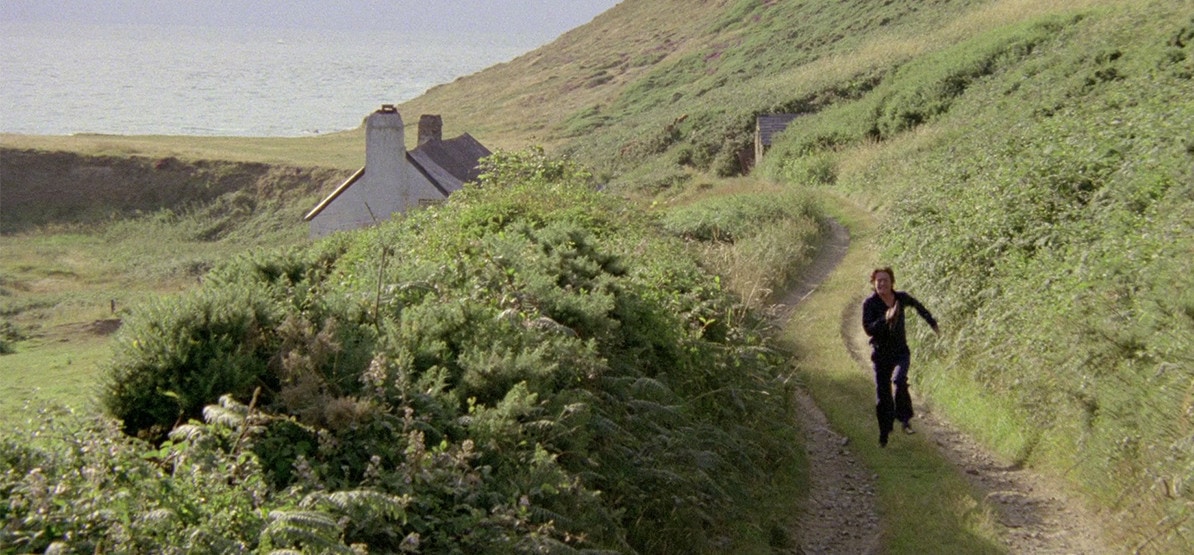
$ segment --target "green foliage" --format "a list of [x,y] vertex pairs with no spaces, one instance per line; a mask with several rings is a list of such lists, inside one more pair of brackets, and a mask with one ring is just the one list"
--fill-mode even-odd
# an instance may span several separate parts
[[949,114],[956,100],[975,84],[992,75],[1016,66],[1031,56],[1038,45],[1074,22],[1064,18],[1054,17],[1015,26],[999,27],[960,43],[922,57],[891,70],[853,102],[841,102],[804,117],[777,140],[765,170],[781,176],[788,182],[815,185],[832,184],[836,178],[830,165],[832,151],[873,141],[890,139]]
[[245,397],[266,374],[269,354],[276,346],[266,330],[277,322],[279,314],[269,301],[250,288],[203,291],[176,299],[161,300],[136,312],[126,325],[130,331],[121,335],[103,392],[103,402],[112,415],[124,421],[127,431],[160,435],[177,423],[197,416],[203,407],[226,392]]
[[881,85],[875,93],[878,97],[874,122],[869,134],[876,138],[887,138],[929,122],[950,110],[953,101],[978,80],[1015,65],[1032,54],[1035,47],[1065,27],[1060,21],[1047,20],[1022,26],[1003,27],[935,54],[928,55],[898,69],[891,77],[890,84]]
[[668,210],[660,219],[661,226],[667,233],[695,241],[719,241],[731,243],[765,233],[782,221],[809,216],[810,204],[793,197],[777,199],[774,194],[739,194],[730,196],[714,197],[702,202]]
[[367,348],[373,339],[355,332],[340,334],[342,324],[362,321],[361,311],[352,306],[326,307],[319,288],[340,248],[330,241],[317,250],[245,255],[210,273],[209,286],[177,297],[159,299],[133,313],[122,328],[102,389],[101,400],[108,412],[124,422],[126,431],[159,437],[177,422],[198,417],[202,408],[227,392],[246,399],[258,385],[264,385],[299,411],[315,409],[297,407],[311,400],[303,395],[312,389],[356,387],[353,376],[368,363]]
[[42,409],[26,424],[0,439],[0,530],[0,551],[28,553],[67,550],[74,552],[106,551],[117,547],[120,552],[155,552],[168,545],[173,553],[246,552],[255,548],[264,522],[264,509],[270,494],[252,457],[236,452],[228,428],[206,426],[153,448],[119,433],[114,422],[94,417],[82,417],[56,409]]
[[664,211],[659,219],[663,232],[695,242],[699,259],[715,273],[725,279],[727,287],[738,294],[746,304],[756,308],[764,308],[774,292],[783,290],[808,264],[821,235],[817,217],[818,212],[806,195],[788,192],[744,193],[712,197],[699,202]]
[[[572,551],[706,552],[719,550],[753,514],[758,487],[794,457],[790,409],[774,374],[781,360],[761,334],[767,325],[693,261],[679,240],[656,234],[645,214],[595,189],[583,167],[533,150],[490,157],[481,178],[447,203],[362,233],[336,236],[304,249],[244,255],[210,271],[202,289],[142,307],[126,323],[104,387],[105,406],[130,432],[153,438],[202,438],[216,432],[226,456],[251,459],[255,483],[270,485],[259,515],[261,549],[349,552],[356,544],[374,551],[479,552]],[[775,220],[793,216],[758,198],[730,210],[740,224],[760,215]],[[743,240],[760,231],[743,227],[732,230]],[[176,426],[202,414],[207,423]]]
[[[945,324],[947,339],[918,347],[932,357],[919,385],[932,398],[968,400],[958,413],[991,413],[990,420],[1008,422],[1023,432],[1017,439],[995,438],[1012,458],[1061,472],[1095,501],[1135,515],[1130,533],[1145,550],[1167,551],[1188,539],[1194,480],[1189,415],[1194,347],[1189,296],[1181,287],[1191,270],[1194,157],[1187,136],[1194,123],[1189,67],[1188,16],[1163,18],[1147,10],[1172,6],[1154,2],[1147,8],[1122,7],[1093,16],[1057,19],[977,37],[925,62],[923,72],[907,65],[876,91],[875,111],[844,107],[810,117],[810,125],[785,135],[787,159],[773,166],[786,177],[806,183],[809,160],[822,156],[860,168],[839,173],[834,185],[889,210],[882,223],[884,254]],[[875,114],[873,142],[864,142],[866,114]],[[919,137],[907,136],[914,125],[926,131]]]
[[[611,187],[628,190],[654,189],[660,175],[670,175],[679,166],[724,177],[748,172],[756,119],[761,114],[781,112],[809,113],[873,88],[879,75],[891,75],[898,61],[876,68],[842,69],[840,79],[800,79],[804,66],[833,67],[824,61],[838,56],[853,57],[853,50],[870,40],[898,40],[906,36],[920,36],[938,27],[941,19],[972,8],[981,2],[953,2],[926,10],[911,2],[890,2],[860,10],[801,3],[762,3],[745,1],[731,3],[718,10],[706,10],[693,20],[672,17],[671,10],[698,11],[693,6],[677,3],[667,7],[659,25],[683,27],[683,32],[703,36],[698,43],[673,44],[665,30],[654,34],[670,54],[662,57],[645,72],[628,74],[614,101],[573,114],[560,133],[570,139],[561,150],[591,164],[597,173],[612,175]],[[915,94],[935,97],[890,99],[889,117],[897,119],[934,107],[939,85],[956,85],[975,76],[971,66],[953,73],[935,74],[922,66],[885,94],[894,95],[912,79],[926,84],[926,90]],[[881,104],[877,101],[858,108],[854,121],[844,122],[835,116],[833,126],[848,125],[845,135],[827,134],[817,138],[836,142],[865,137],[872,130]],[[580,127],[594,132],[576,134],[579,122],[593,122],[600,112],[601,128]],[[989,56],[999,58],[998,47]],[[945,60],[924,65],[953,63]],[[926,83],[934,78],[943,83]]]

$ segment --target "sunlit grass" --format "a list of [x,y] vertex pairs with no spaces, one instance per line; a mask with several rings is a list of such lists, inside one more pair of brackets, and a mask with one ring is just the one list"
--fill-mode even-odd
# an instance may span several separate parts
[[82,326],[68,333],[60,331],[37,338],[16,343],[14,353],[0,356],[0,426],[7,427],[25,419],[24,408],[45,403],[63,405],[86,411],[99,410],[93,402],[102,363],[112,354],[108,336],[89,335]]
[[711,179],[706,186],[692,188],[684,195],[658,207],[668,227],[675,232],[715,229],[713,236],[689,242],[696,256],[714,272],[724,279],[724,286],[734,292],[749,306],[755,309],[765,309],[810,262],[821,239],[821,230],[817,220],[819,211],[809,196],[795,193],[776,184],[752,178],[739,178],[726,180]]
[[[323,167],[350,170],[358,169],[364,162],[364,128],[321,136],[296,138],[254,137],[135,136],[83,134],[64,136],[37,136],[0,134],[0,147],[8,148],[74,152],[99,156],[141,156],[155,158],[173,157],[185,160],[213,160],[273,163],[306,167]],[[362,112],[362,119],[369,114]]]

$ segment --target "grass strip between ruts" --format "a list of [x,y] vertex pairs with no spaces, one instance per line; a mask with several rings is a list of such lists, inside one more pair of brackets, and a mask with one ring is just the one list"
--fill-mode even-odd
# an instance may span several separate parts
[[849,438],[849,448],[876,475],[877,505],[881,521],[881,553],[1000,553],[1004,551],[995,536],[990,517],[979,496],[955,467],[943,457],[927,433],[910,436],[895,434],[886,448],[880,448],[874,414],[874,387],[870,369],[853,359],[847,347],[849,326],[858,326],[857,311],[867,290],[869,270],[878,262],[873,238],[877,232],[870,214],[846,199],[826,194],[822,197],[826,211],[848,228],[851,238],[850,250],[836,269],[795,312],[784,331],[784,340],[792,342],[802,358],[796,362],[797,374],[835,430]]

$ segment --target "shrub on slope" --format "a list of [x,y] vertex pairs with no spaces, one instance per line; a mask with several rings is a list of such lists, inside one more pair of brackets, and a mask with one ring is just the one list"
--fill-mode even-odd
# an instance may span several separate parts
[[[672,240],[653,234],[647,216],[590,187],[587,174],[567,162],[553,162],[532,151],[494,156],[480,184],[468,187],[444,208],[427,210],[365,232],[339,236],[307,249],[247,256],[215,271],[201,291],[153,306],[126,326],[103,398],[110,412],[122,419],[128,431],[159,439],[163,430],[202,432],[201,412],[213,427],[232,426],[225,452],[250,452],[270,490],[262,506],[277,513],[260,541],[273,546],[302,545],[304,535],[396,551],[413,542],[426,551],[509,552],[564,547],[650,552],[697,552],[742,547],[743,530],[766,529],[771,523],[759,518],[759,488],[794,456],[786,395],[773,374],[780,361],[758,332],[763,326]],[[320,492],[340,492],[376,510],[362,517]],[[281,500],[306,499],[298,508]]]

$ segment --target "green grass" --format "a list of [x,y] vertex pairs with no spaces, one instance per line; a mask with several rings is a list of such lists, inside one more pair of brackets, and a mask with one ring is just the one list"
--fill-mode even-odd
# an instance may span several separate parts
[[[4,386],[0,393],[0,408],[20,409],[27,400],[53,402],[85,409],[99,375],[97,364],[110,355],[109,335],[96,335],[93,330],[98,321],[125,319],[130,310],[159,296],[194,288],[212,266],[246,251],[306,242],[306,229],[297,216],[301,204],[283,208],[261,202],[251,214],[236,214],[217,202],[205,208],[175,211],[166,209],[136,217],[89,224],[57,224],[30,231],[0,236],[0,311],[13,338],[7,341],[11,354],[0,355]],[[223,230],[219,239],[205,240],[215,226]]]
[[[111,356],[109,329],[97,335],[96,322],[122,318],[129,308],[160,294],[188,287],[196,282],[196,276],[186,270],[190,261],[201,255],[195,245],[167,242],[149,243],[140,238],[130,241],[117,241],[98,233],[69,232],[53,234],[8,235],[0,239],[0,311],[18,338],[9,345],[14,352],[0,356],[0,406],[5,418],[18,415],[26,402],[50,402],[87,410],[99,379],[99,364]],[[208,252],[210,262],[226,257],[234,251]]]
[[1036,14],[1014,25],[995,27],[905,64],[864,95],[810,115],[777,146],[765,169],[795,184],[835,188],[876,212],[882,230],[874,248],[910,281],[927,285],[924,299],[957,330],[941,340],[917,343],[924,361],[917,386],[935,407],[1006,458],[1049,473],[1104,509],[1132,515],[1110,534],[1125,544],[1165,552],[1188,538],[1191,471],[1188,410],[1194,303],[1180,284],[1190,272],[1193,159],[1187,131],[1194,123],[1194,62],[1188,37],[1194,36],[1194,13],[1172,2],[1073,4],[1054,14]]
[[92,336],[79,331],[69,335],[53,334],[14,343],[15,353],[0,356],[0,426],[7,428],[25,420],[29,415],[26,411],[45,404],[62,405],[89,412],[99,410],[94,401],[102,366],[111,356],[111,347],[107,336]]
[[683,238],[688,241],[698,259],[724,279],[724,285],[755,309],[766,309],[768,302],[774,301],[811,260],[821,237],[819,208],[809,196],[752,179],[738,179],[718,183],[657,207],[660,225],[665,233]]

